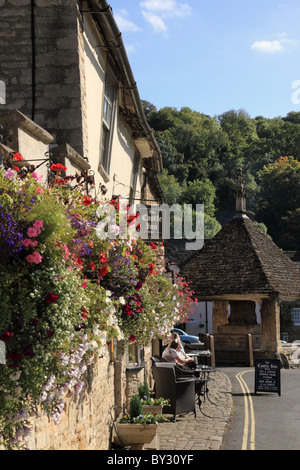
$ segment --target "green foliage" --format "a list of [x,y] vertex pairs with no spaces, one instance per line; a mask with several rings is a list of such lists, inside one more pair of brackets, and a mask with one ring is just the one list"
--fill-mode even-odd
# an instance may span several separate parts
[[[161,178],[161,182],[168,204],[195,202],[202,203],[206,202],[207,214],[223,225],[235,214],[235,196],[238,166],[242,165],[244,173],[248,212],[251,218],[265,224],[269,233],[277,244],[283,249],[300,250],[299,231],[299,187],[298,170],[293,166],[275,174],[264,167],[271,167],[282,157],[292,155],[296,163],[300,161],[300,112],[290,112],[286,116],[269,119],[259,116],[252,120],[245,110],[230,110],[213,118],[186,107],[179,109],[166,107],[159,110],[148,106],[147,120],[154,131],[161,148],[165,171]],[[204,185],[208,180],[216,191],[212,206],[210,185],[203,187],[204,192],[200,193],[199,181]]]
[[[22,446],[30,428],[26,421],[35,411],[37,407],[57,424],[60,419],[68,391],[78,393],[84,385],[84,373],[97,357],[102,357],[108,354],[107,344],[115,338],[128,343],[148,344],[153,337],[164,338],[178,321],[186,319],[194,302],[191,292],[187,285],[174,285],[157,263],[161,247],[153,243],[147,244],[141,239],[132,236],[125,240],[116,237],[112,239],[99,237],[96,228],[99,221],[99,211],[105,204],[83,195],[54,187],[50,189],[42,188],[31,175],[25,177],[10,169],[0,173],[0,273],[2,281],[0,287],[0,340],[5,341],[7,365],[0,367],[0,443],[7,448]],[[119,219],[119,202],[114,200],[106,202]],[[128,223],[134,223],[136,216],[128,215]]]
[[142,414],[142,406],[140,398],[138,395],[133,395],[130,400],[129,407],[129,411],[130,417],[132,420]]
[[145,382],[142,384],[140,383],[138,388],[138,392],[140,399],[144,398],[145,397],[150,397],[150,393],[149,388],[147,382]]

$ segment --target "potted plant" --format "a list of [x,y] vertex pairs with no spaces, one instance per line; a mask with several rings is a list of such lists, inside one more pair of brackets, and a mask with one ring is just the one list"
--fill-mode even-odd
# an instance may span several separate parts
[[146,414],[142,414],[142,404],[139,395],[135,395],[131,397],[129,414],[124,414],[117,420],[116,430],[119,441],[125,447],[129,447],[133,450],[143,450],[145,444],[152,442],[156,435],[158,424],[167,420],[161,415],[155,415],[150,413]]
[[161,398],[151,398],[150,396],[150,392],[148,386],[146,382],[143,383],[145,384],[140,384],[138,389],[140,400],[142,405],[142,409],[143,413],[147,413],[161,415],[163,411],[163,407],[165,406],[169,406],[169,400],[159,397]]

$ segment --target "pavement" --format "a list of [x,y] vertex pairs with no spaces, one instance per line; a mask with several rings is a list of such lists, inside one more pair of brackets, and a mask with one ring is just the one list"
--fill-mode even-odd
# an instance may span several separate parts
[[233,406],[232,389],[231,379],[224,373],[218,370],[210,374],[209,391],[208,397],[202,403],[201,408],[202,412],[197,408],[197,414],[196,419],[193,412],[176,417],[175,423],[172,419],[168,422],[159,424],[156,442],[156,450],[172,450],[176,451],[181,450],[191,451],[204,450],[220,450],[227,425],[229,424]]

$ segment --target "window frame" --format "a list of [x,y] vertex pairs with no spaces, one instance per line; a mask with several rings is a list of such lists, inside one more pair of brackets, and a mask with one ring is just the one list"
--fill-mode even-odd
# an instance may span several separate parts
[[126,363],[127,361],[127,369],[143,368],[146,365],[145,360],[145,352],[144,347],[141,348],[140,346],[135,343],[127,346]]
[[133,204],[136,198],[135,196],[136,194],[137,181],[140,168],[140,160],[141,160],[139,151],[136,148],[133,160],[133,164],[132,169],[130,186],[129,201],[129,205]]
[[291,310],[291,316],[294,326],[300,326],[300,307],[296,307]]
[[[116,112],[118,104],[118,83],[113,74],[111,67],[107,66],[104,83],[103,99],[102,104],[101,132],[100,137],[99,161],[98,170],[105,182],[110,181],[110,169],[111,161],[112,145],[116,116]],[[108,123],[106,119],[109,108],[110,110],[110,119]],[[112,93],[110,94],[111,89],[112,89]]]

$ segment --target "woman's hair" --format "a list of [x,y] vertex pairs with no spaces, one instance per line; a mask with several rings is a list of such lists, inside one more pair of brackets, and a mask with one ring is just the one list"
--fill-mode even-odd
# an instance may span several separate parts
[[176,340],[172,340],[170,343],[170,346],[169,347],[173,349],[177,349],[178,348],[178,344]]
[[179,334],[175,332],[173,332],[171,337],[172,339],[177,341],[179,345],[180,339]]

